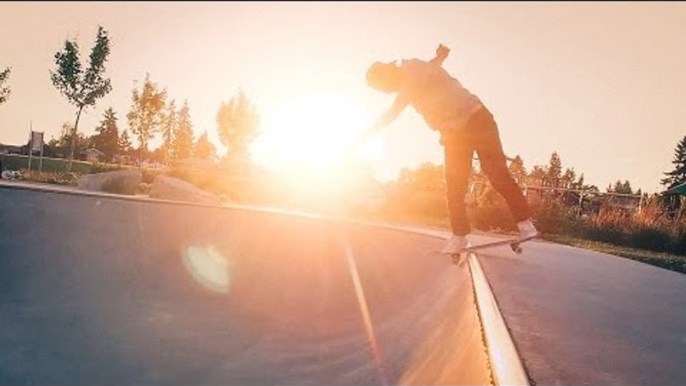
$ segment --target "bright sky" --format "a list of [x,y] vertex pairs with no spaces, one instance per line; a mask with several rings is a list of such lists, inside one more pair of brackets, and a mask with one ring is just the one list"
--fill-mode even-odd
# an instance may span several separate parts
[[[53,56],[67,38],[77,38],[85,55],[89,51],[99,23],[111,33],[113,47],[108,67],[114,89],[82,118],[81,131],[91,134],[106,108],[113,106],[124,128],[134,80],[142,81],[147,72],[179,102],[188,99],[196,133],[215,129],[215,116],[221,100],[229,100],[241,86],[266,118],[298,98],[323,92],[342,98],[372,119],[389,105],[392,99],[365,86],[365,71],[372,61],[414,57],[430,59],[439,43],[447,44],[453,51],[443,66],[486,103],[497,119],[506,154],[523,156],[526,166],[547,162],[553,150],[560,153],[563,164],[585,173],[586,181],[602,188],[618,179],[629,179],[633,186],[656,192],[663,172],[670,170],[674,147],[686,132],[686,3],[389,3],[26,3],[0,3],[0,68],[12,66],[10,101],[0,107],[0,143],[21,143],[27,140],[30,120],[35,130],[45,131],[48,138],[59,133],[62,122],[74,119],[75,111],[51,85],[48,70],[53,68]],[[413,167],[423,162],[443,163],[438,137],[411,108],[383,134],[385,152],[376,165],[377,176],[391,178],[403,166]]]

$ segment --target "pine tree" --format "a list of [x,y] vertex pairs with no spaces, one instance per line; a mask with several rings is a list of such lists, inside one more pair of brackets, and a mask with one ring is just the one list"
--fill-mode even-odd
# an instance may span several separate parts
[[194,152],[193,128],[189,112],[189,106],[186,100],[178,113],[177,120],[177,129],[174,136],[174,154],[177,159],[184,159],[190,157]]
[[162,127],[162,134],[163,140],[162,151],[164,155],[163,157],[166,161],[169,158],[175,158],[174,149],[175,134],[178,127],[178,113],[175,106],[175,101],[171,100],[167,107]]
[[686,183],[686,135],[677,145],[672,163],[674,164],[674,168],[672,171],[663,173],[668,176],[660,181],[669,189],[673,188],[681,184]]
[[622,193],[627,194],[633,194],[633,189],[631,186],[629,181],[627,180],[626,179],[622,186]]
[[128,155],[132,150],[132,144],[128,133],[127,130],[124,130],[119,138],[119,152],[123,154]]
[[96,129],[97,134],[93,138],[94,146],[105,154],[106,160],[111,161],[118,152],[120,148],[118,127],[117,126],[117,118],[114,111],[111,107],[105,111],[103,119],[100,124]]
[[576,173],[574,169],[573,168],[569,169],[570,168],[566,169],[563,175],[562,176],[562,183],[564,188],[573,188],[575,179],[576,179]]
[[197,141],[195,148],[195,157],[203,159],[209,159],[214,157],[215,151],[213,146],[208,138],[207,132],[204,132]]
[[558,187],[559,181],[561,177],[562,173],[562,165],[561,160],[557,152],[553,152],[550,159],[549,164],[547,171],[547,177],[550,182],[551,186]]

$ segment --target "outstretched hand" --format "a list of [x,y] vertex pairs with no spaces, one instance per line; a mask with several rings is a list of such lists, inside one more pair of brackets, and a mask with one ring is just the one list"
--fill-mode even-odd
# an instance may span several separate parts
[[441,60],[445,59],[448,55],[450,51],[450,49],[442,44],[440,44],[438,48],[436,50],[436,57],[440,59]]

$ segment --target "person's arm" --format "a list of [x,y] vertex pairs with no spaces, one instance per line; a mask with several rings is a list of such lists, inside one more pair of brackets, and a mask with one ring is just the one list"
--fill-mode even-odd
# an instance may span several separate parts
[[377,120],[373,126],[368,132],[370,134],[374,132],[378,131],[384,128],[394,121],[407,106],[409,104],[405,97],[404,97],[403,93],[399,93],[396,97],[391,107],[382,115]]
[[444,45],[440,44],[438,48],[436,50],[436,57],[430,60],[430,63],[439,65],[440,67],[444,61],[447,57],[450,51],[450,49]]

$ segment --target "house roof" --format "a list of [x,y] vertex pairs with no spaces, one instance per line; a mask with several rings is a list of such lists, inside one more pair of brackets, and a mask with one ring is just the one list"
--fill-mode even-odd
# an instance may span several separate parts
[[103,155],[105,154],[97,149],[93,148],[90,148],[86,150],[85,149],[84,153],[97,153],[99,155]]
[[682,183],[682,184],[676,186],[662,193],[664,195],[686,195],[686,183]]

